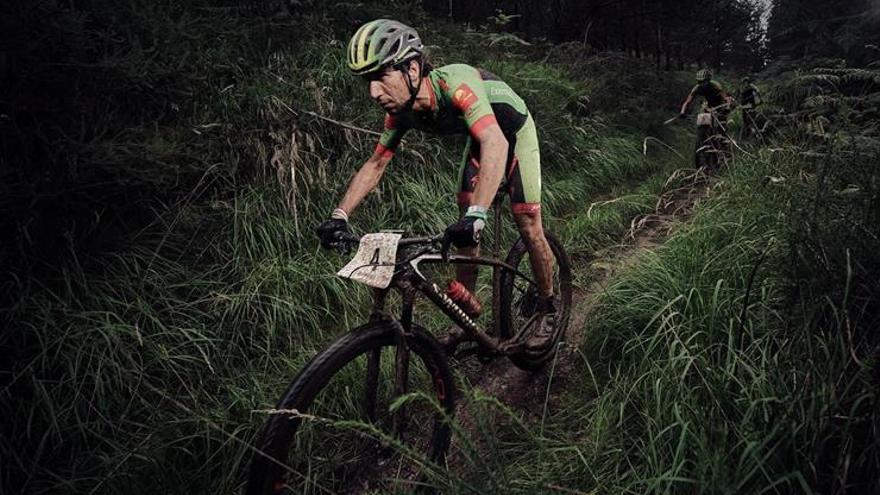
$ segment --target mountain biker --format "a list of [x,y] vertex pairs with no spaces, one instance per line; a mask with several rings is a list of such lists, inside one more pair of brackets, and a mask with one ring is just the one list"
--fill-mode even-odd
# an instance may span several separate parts
[[728,116],[733,103],[733,98],[726,93],[721,85],[711,79],[712,73],[706,69],[701,69],[696,74],[696,84],[691,90],[681,107],[679,117],[685,118],[689,107],[694,98],[699,97],[704,98],[703,110],[712,109],[712,128],[719,127],[721,132],[710,132],[708,137],[701,134],[699,122],[694,156],[695,166],[699,168],[703,165],[700,150],[705,148],[709,142],[716,142],[722,153],[726,151],[728,142],[727,138],[727,130]]
[[742,78],[742,84],[739,95],[739,101],[741,105],[753,107],[759,105],[761,102],[759,91],[757,87],[753,83],[751,77],[747,76]]
[[694,98],[699,97],[703,97],[707,107],[715,109],[715,114],[717,119],[722,125],[726,125],[728,114],[733,103],[733,98],[726,93],[721,84],[711,79],[712,75],[708,69],[701,69],[696,74],[696,84],[691,90],[681,107],[679,117],[685,118],[689,107]]
[[[348,218],[363,199],[376,187],[404,134],[411,129],[440,134],[466,134],[468,143],[459,174],[458,203],[461,217],[445,230],[445,239],[466,255],[476,255],[487,212],[502,181],[511,201],[512,213],[520,233],[527,247],[540,294],[539,312],[541,320],[529,345],[540,346],[552,337],[556,308],[552,283],[553,255],[542,229],[540,194],[541,189],[539,148],[534,122],[523,101],[508,85],[487,71],[463,64],[456,64],[433,68],[426,59],[422,41],[414,29],[397,21],[381,19],[366,23],[357,30],[347,46],[349,71],[368,80],[370,97],[385,110],[384,130],[374,151],[353,177],[343,198],[329,218],[315,229],[324,248],[333,248],[336,232],[349,232]],[[470,291],[474,290],[477,272],[474,265],[457,265],[456,276]]]
[[742,137],[747,137],[757,129],[756,114],[756,108],[761,102],[761,100],[758,88],[752,83],[752,79],[747,76],[742,79],[742,85],[739,94],[739,99],[742,116]]

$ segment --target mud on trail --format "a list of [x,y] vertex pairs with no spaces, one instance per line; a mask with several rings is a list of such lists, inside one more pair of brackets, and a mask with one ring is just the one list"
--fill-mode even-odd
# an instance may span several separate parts
[[[507,359],[497,359],[476,369],[472,368],[464,375],[470,382],[471,393],[460,398],[456,411],[456,420],[460,426],[453,439],[448,457],[449,469],[454,472],[469,462],[461,452],[462,434],[468,436],[469,449],[482,450],[482,442],[486,437],[479,432],[480,425],[499,424],[511,421],[498,407],[475,407],[473,400],[475,390],[482,396],[491,396],[528,424],[539,424],[546,415],[561,405],[562,396],[576,376],[577,364],[585,359],[578,352],[587,337],[586,325],[608,283],[615,274],[635,263],[640,254],[661,244],[675,227],[688,219],[695,206],[709,194],[718,180],[701,170],[681,169],[672,174],[666,182],[666,191],[659,196],[654,212],[634,218],[626,235],[619,244],[602,249],[591,259],[573,257],[572,262],[573,269],[582,282],[581,287],[575,287],[570,320],[565,341],[554,359],[538,372],[528,372],[517,367]],[[491,410],[492,418],[481,417],[476,422],[474,414],[482,415]]]

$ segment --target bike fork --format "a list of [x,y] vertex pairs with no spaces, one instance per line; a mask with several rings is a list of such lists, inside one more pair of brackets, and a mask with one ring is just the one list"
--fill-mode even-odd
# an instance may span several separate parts
[[[381,361],[381,348],[376,348],[369,353],[367,357],[367,366],[365,380],[364,411],[367,420],[371,423],[375,423],[377,418],[376,408],[378,381],[378,377]],[[387,290],[374,289],[373,294],[374,301],[373,310],[371,316],[371,321],[380,321],[385,318],[385,308],[388,292]]]
[[[406,339],[411,336],[413,307],[415,294],[412,288],[407,288],[402,291],[403,297],[402,317],[400,321],[390,320],[395,330],[395,349],[393,397],[400,397],[408,392],[408,382],[410,351]],[[363,406],[366,419],[371,423],[375,424],[377,420],[377,400],[379,376],[381,365],[381,348],[377,348],[368,353],[365,381],[365,389]],[[371,320],[376,321],[388,319],[384,311],[388,290],[375,290],[374,295],[374,306]],[[402,436],[406,426],[405,406],[401,405],[392,415],[391,431],[396,438]]]
[[[397,330],[395,334],[396,343],[395,350],[394,397],[401,397],[408,392],[408,381],[410,352],[406,340],[412,334],[412,318],[414,299],[414,290],[410,287],[406,287],[403,291],[402,319],[397,324]],[[397,437],[401,437],[406,427],[405,405],[401,404],[393,414],[392,421],[392,432]]]

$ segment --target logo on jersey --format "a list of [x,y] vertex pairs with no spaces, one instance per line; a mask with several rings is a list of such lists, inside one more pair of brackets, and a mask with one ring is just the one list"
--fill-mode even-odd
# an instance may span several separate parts
[[451,101],[454,106],[464,112],[468,112],[473,104],[477,102],[478,98],[472,90],[467,85],[463,83],[454,91]]

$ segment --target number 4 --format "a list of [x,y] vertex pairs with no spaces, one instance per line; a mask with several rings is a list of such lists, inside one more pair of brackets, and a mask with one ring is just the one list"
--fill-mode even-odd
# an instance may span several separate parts
[[374,271],[378,268],[380,261],[380,248],[375,248],[374,252],[370,261],[370,265],[372,265],[372,271]]

